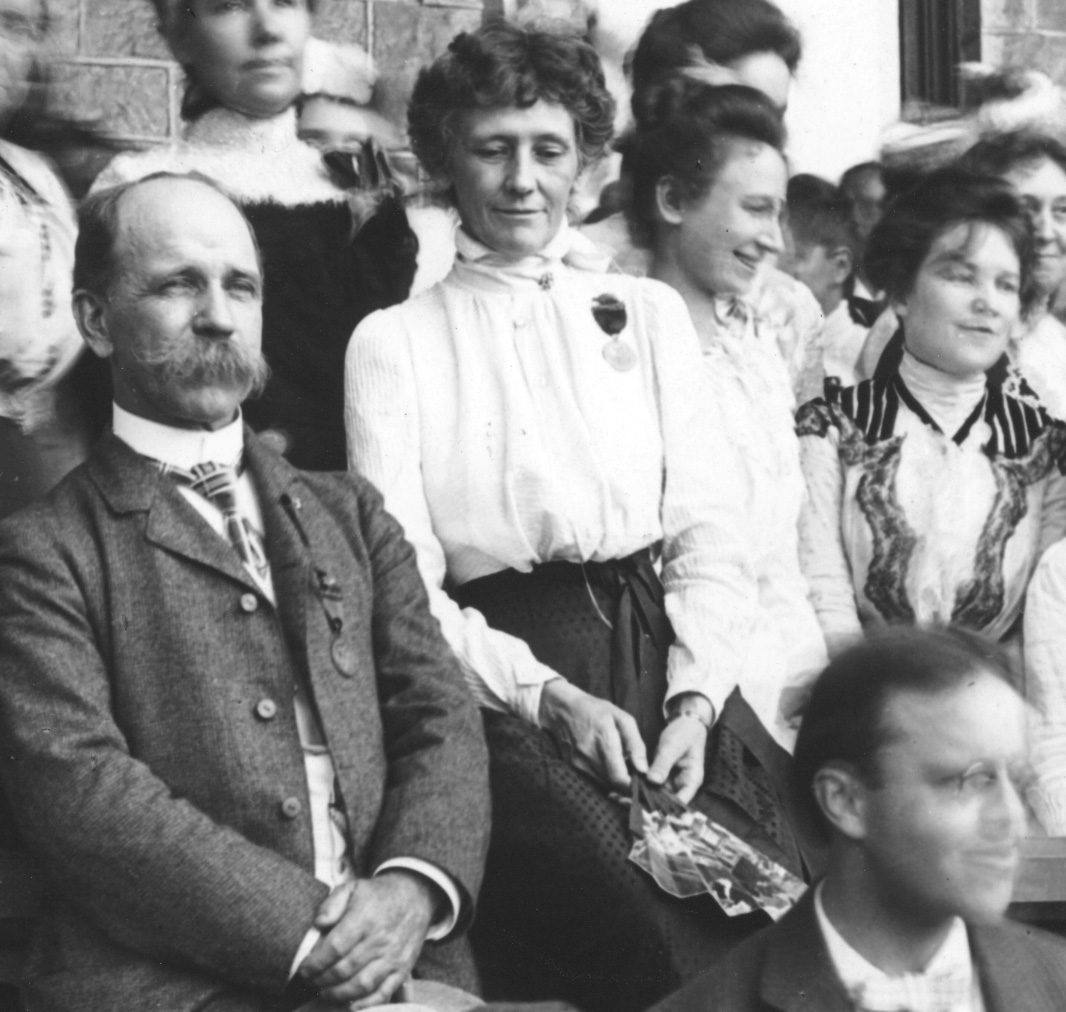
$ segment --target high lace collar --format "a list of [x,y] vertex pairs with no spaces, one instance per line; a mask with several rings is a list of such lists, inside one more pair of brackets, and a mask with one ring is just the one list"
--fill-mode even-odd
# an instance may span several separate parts
[[987,377],[983,373],[976,377],[965,379],[955,377],[922,362],[904,348],[899,368],[899,376],[909,390],[937,423],[945,434],[952,436],[960,429],[985,394],[987,387]]
[[187,126],[184,138],[191,143],[221,148],[228,148],[246,152],[253,151],[262,155],[276,154],[303,143],[297,136],[297,121],[295,107],[290,107],[275,116],[266,118],[253,118],[224,107],[217,107],[208,111]]
[[573,229],[564,221],[556,235],[538,253],[521,256],[512,256],[495,251],[473,237],[461,225],[456,231],[456,270],[467,279],[491,283],[495,281],[507,287],[517,285],[521,287],[534,284],[547,291],[553,286],[554,272],[565,266],[578,270],[605,274],[610,268],[610,258],[588,239]]

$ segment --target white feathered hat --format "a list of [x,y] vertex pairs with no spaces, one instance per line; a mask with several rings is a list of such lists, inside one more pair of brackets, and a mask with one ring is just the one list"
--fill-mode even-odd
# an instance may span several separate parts
[[334,43],[312,37],[305,47],[302,90],[305,95],[324,95],[359,105],[369,104],[378,73],[372,58],[362,47],[352,43]]

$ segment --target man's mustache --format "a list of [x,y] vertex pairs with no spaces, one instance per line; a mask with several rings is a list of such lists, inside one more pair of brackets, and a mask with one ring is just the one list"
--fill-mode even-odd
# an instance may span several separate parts
[[264,389],[270,374],[269,366],[260,352],[238,342],[223,338],[196,337],[191,345],[157,347],[140,353],[137,357],[141,363],[152,368],[164,384],[186,387],[223,386],[246,389],[246,396],[258,395]]

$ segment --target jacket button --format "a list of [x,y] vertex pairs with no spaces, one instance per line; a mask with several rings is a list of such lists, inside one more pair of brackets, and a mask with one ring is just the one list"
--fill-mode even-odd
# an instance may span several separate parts
[[258,717],[265,721],[273,720],[277,713],[277,705],[271,698],[264,698],[257,703],[255,707],[255,712]]
[[287,797],[281,804],[281,813],[283,817],[288,820],[296,819],[300,814],[302,810],[302,803],[300,799],[296,797]]
[[331,653],[334,664],[340,674],[350,678],[356,674],[357,664],[355,653],[347,643],[337,638],[331,645]]
[[254,613],[258,608],[258,599],[256,595],[252,593],[246,593],[241,596],[240,604],[241,609],[246,613]]

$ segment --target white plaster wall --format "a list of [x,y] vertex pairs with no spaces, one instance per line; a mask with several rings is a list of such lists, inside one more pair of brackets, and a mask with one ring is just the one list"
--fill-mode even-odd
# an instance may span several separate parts
[[876,157],[882,129],[898,119],[900,107],[898,0],[776,0],[803,33],[804,51],[786,120],[790,134],[789,152],[793,172],[813,172],[835,182],[848,166]]

